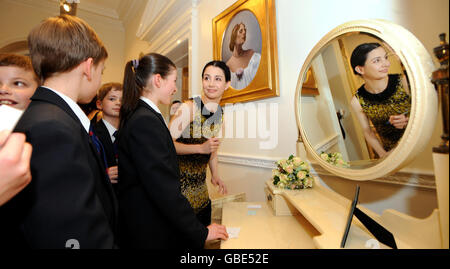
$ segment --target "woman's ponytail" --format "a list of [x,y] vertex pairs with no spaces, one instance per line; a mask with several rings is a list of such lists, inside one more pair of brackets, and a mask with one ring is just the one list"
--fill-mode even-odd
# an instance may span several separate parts
[[137,85],[136,80],[135,67],[133,67],[133,61],[128,61],[125,67],[123,86],[123,92],[122,103],[120,111],[120,127],[122,127],[124,123],[128,118],[131,113],[136,109],[140,95],[141,97],[142,88]]

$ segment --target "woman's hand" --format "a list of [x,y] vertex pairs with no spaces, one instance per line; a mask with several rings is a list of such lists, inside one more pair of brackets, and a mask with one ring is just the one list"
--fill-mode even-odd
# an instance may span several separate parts
[[215,152],[219,148],[220,142],[218,138],[213,138],[215,137],[208,139],[207,141],[200,145],[200,153],[203,154],[209,154]]
[[228,234],[225,226],[214,223],[210,224],[212,225],[207,226],[208,232],[207,238],[206,241],[214,240],[218,239],[227,240],[228,238]]
[[217,176],[213,176],[211,179],[211,183],[215,186],[217,186],[219,187],[219,191],[222,195],[226,195],[227,193],[227,189],[223,181]]
[[408,123],[409,119],[409,117],[403,114],[399,114],[401,115],[396,115],[390,116],[389,121],[389,123],[393,125],[395,128],[400,129],[405,129]]

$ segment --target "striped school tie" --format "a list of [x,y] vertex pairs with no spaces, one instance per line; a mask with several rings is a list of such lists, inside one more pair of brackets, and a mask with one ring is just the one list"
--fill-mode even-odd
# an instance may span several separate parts
[[113,134],[113,136],[115,139],[113,143],[113,147],[115,156],[116,164],[118,164],[118,156],[117,141],[118,131],[116,130]]
[[109,167],[107,165],[107,161],[105,151],[101,142],[96,135],[93,128],[92,123],[89,128],[89,135],[93,143],[97,150],[97,152],[101,160],[102,158],[104,165],[105,168]]

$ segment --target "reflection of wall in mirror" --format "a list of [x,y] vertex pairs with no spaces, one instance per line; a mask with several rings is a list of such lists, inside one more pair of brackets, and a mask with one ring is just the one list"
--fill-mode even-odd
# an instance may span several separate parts
[[306,133],[307,139],[311,146],[319,153],[323,151],[328,153],[333,152],[341,152],[344,159],[348,160],[347,150],[345,146],[344,140],[340,129],[335,107],[332,98],[330,87],[327,76],[325,65],[320,54],[312,60],[312,67],[314,71],[317,85],[320,90],[320,95],[308,96],[309,95],[302,96],[302,102],[301,106],[302,112],[302,117],[301,122]]
[[336,111],[341,110],[345,112],[345,114],[341,121],[342,126],[346,135],[345,144],[349,157],[348,161],[365,160],[371,159],[370,158],[365,140],[360,126],[357,120],[351,112],[350,101],[353,95],[351,86],[346,75],[346,70],[345,61],[340,48],[338,40],[334,40],[323,50],[322,55],[325,65],[328,83],[330,84],[332,98]]

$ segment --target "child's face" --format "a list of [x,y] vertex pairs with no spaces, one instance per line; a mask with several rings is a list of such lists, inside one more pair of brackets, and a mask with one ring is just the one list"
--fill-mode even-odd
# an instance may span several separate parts
[[13,66],[0,66],[0,105],[8,105],[18,109],[25,110],[30,102],[30,98],[34,93],[38,85],[34,79],[34,75],[32,71],[28,71],[22,68]]
[[[155,89],[155,94],[158,96],[159,102],[166,105],[170,105],[172,97],[177,91],[176,83],[177,77],[177,71],[176,69],[172,69],[168,75],[164,78],[161,79],[161,86],[157,89]],[[149,81],[151,80],[150,78]]]
[[119,117],[120,109],[122,100],[122,96],[123,92],[121,91],[116,91],[113,87],[107,94],[103,99],[102,101],[98,100],[97,103],[97,108],[102,111],[103,115],[109,117]]

